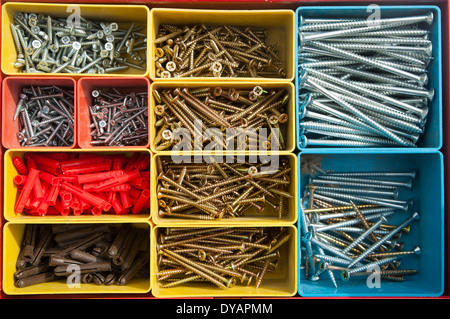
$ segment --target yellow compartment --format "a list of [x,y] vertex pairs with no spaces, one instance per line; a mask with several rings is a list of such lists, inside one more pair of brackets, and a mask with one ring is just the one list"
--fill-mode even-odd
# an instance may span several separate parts
[[[202,24],[216,26],[245,26],[266,28],[267,44],[277,44],[279,48],[279,54],[284,63],[286,74],[286,78],[256,78],[260,81],[268,80],[279,81],[293,81],[295,74],[295,61],[294,57],[295,47],[295,13],[290,10],[212,10],[178,9],[155,8],[151,10],[152,23],[151,30],[150,64],[149,72],[151,80],[159,80],[166,81],[177,80],[177,78],[162,79],[156,76],[155,59],[155,48],[154,41],[157,35],[160,24],[189,25],[193,25]],[[255,80],[254,78],[248,77],[233,78],[229,77],[212,77],[207,80],[221,79],[221,81],[250,80]],[[196,80],[205,80],[205,77],[188,77],[189,81]]]
[[[151,191],[153,195],[151,198],[152,221],[159,226],[164,226],[179,225],[195,227],[199,225],[217,226],[222,225],[230,226],[243,225],[249,225],[254,226],[255,224],[264,226],[291,225],[297,222],[298,214],[298,174],[297,155],[290,153],[280,153],[268,154],[268,156],[278,156],[282,159],[288,159],[291,169],[290,176],[291,182],[288,191],[295,197],[288,200],[288,205],[287,214],[279,219],[277,214],[270,205],[266,205],[263,213],[258,213],[256,207],[246,212],[245,216],[232,218],[224,218],[220,220],[192,220],[169,217],[160,217],[158,213],[159,209],[158,198],[157,199],[158,171],[156,161],[157,158],[166,156],[170,157],[174,155],[169,152],[162,152],[152,156],[151,175]],[[259,161],[260,153],[247,153],[245,158],[250,155],[256,155]],[[194,154],[190,154],[192,163],[195,162]],[[204,154],[202,158],[208,155]],[[200,153],[195,154],[200,155]]]
[[[66,216],[53,215],[41,216],[33,216],[21,214],[16,214],[14,211],[15,204],[19,193],[16,186],[14,184],[13,179],[18,173],[12,162],[13,156],[18,156],[23,159],[24,153],[30,152],[39,153],[57,153],[62,151],[51,151],[44,150],[28,151],[14,149],[5,151],[4,158],[4,179],[3,183],[4,191],[4,198],[3,202],[4,216],[7,221],[18,223],[42,223],[65,222],[89,222],[93,221],[98,222],[123,221],[145,221],[149,220],[151,216],[150,209],[145,209],[139,214],[134,215],[130,213],[125,215],[103,214],[97,216],[91,215],[84,215],[76,216],[72,215]],[[124,154],[129,157],[135,152],[141,152],[148,153],[152,158],[152,153],[147,149],[136,149],[124,151],[116,149],[112,150],[102,149],[101,151],[94,149],[70,149],[63,152],[93,153],[106,154]]]
[[[148,7],[143,5],[135,5],[75,4],[57,4],[26,2],[7,2],[2,7],[2,50],[1,48],[2,60],[1,66],[3,73],[10,75],[28,75],[32,74],[50,76],[59,76],[64,75],[73,77],[90,76],[100,76],[96,74],[81,73],[79,74],[67,73],[23,73],[13,66],[17,57],[17,53],[10,27],[10,23],[14,23],[14,13],[21,12],[50,15],[54,17],[68,18],[72,13],[77,13],[71,8],[78,7],[82,18],[118,23],[120,28],[127,28],[132,22],[136,22],[136,26],[143,25],[147,26],[140,31],[147,34],[147,39],[149,39],[150,11]],[[145,71],[131,68],[117,73],[109,73],[108,76],[148,76],[149,54],[149,50],[147,50],[145,55],[147,63]]]
[[[66,283],[65,278],[58,281],[39,284],[18,289],[15,285],[14,274],[16,271],[16,262],[19,255],[22,241],[25,230],[26,224],[20,223],[9,222],[4,225],[3,232],[3,291],[9,295],[25,295],[68,294],[81,294],[130,293],[134,294],[143,293],[148,293],[151,289],[151,282],[150,278],[137,277],[131,280],[128,284],[123,286],[113,285],[109,286],[103,285],[96,285],[95,283],[85,284],[81,284],[80,288],[69,288]],[[131,225],[141,228],[148,229],[150,239],[152,230],[151,222],[135,222]],[[108,222],[108,224],[128,223],[124,221],[120,222]],[[142,250],[150,249],[151,247],[141,247]]]
[[[296,295],[297,287],[298,258],[297,245],[298,235],[296,226],[285,226],[289,231],[290,236],[289,241],[280,248],[281,257],[275,272],[267,272],[260,287],[248,286],[237,284],[232,288],[224,289],[218,287],[211,283],[192,283],[181,286],[170,288],[162,288],[157,281],[156,273],[158,272],[158,258],[156,246],[158,236],[166,228],[158,225],[152,229],[151,244],[152,294],[158,298],[190,298],[213,297],[251,297],[255,298],[264,297],[290,297]],[[268,227],[259,225],[252,226],[254,227]]]
[[278,82],[252,82],[248,81],[244,82],[238,82],[235,77],[234,82],[213,82],[204,80],[200,82],[190,82],[191,78],[187,81],[179,80],[168,83],[160,81],[152,83],[150,87],[150,147],[153,153],[159,153],[155,148],[153,144],[157,134],[156,121],[155,107],[158,103],[154,97],[154,90],[161,91],[165,89],[174,89],[178,87],[191,89],[205,87],[209,87],[213,88],[218,87],[225,89],[235,88],[237,90],[244,90],[251,89],[257,85],[262,87],[264,90],[277,89],[285,89],[290,97],[285,110],[288,117],[288,122],[280,125],[280,134],[284,137],[285,143],[285,149],[279,151],[286,152],[293,152],[296,146],[295,119],[295,86],[290,82],[286,82],[282,83]]

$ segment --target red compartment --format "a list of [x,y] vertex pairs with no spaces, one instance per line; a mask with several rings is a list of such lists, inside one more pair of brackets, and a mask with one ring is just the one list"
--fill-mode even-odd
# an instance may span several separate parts
[[[79,79],[77,87],[77,116],[78,120],[77,131],[77,139],[79,147],[84,149],[93,148],[99,149],[106,148],[110,149],[119,148],[123,149],[136,148],[148,148],[150,144],[150,132],[148,129],[148,139],[146,145],[126,146],[94,146],[89,142],[93,141],[90,127],[91,122],[91,116],[89,110],[89,106],[92,106],[94,98],[92,96],[92,91],[96,89],[107,88],[112,88],[144,91],[145,89],[149,95],[150,89],[150,82],[147,78],[139,77],[125,77],[121,78],[101,77],[86,77]],[[147,118],[147,128],[150,124],[149,116]],[[148,108],[150,108],[149,104],[150,104],[148,99]]]
[[[76,103],[76,82],[73,78],[59,77],[48,78],[42,77],[35,77],[22,76],[18,77],[7,77],[3,80],[2,91],[2,145],[8,149],[16,148],[37,150],[38,149],[47,149],[47,147],[35,147],[31,146],[23,147],[19,143],[16,135],[19,130],[19,120],[17,119],[13,122],[14,115],[21,91],[22,87],[31,85],[36,86],[53,86],[51,85],[73,88],[74,94],[74,98],[73,103]],[[77,129],[76,110],[77,108],[75,104],[74,110],[75,114],[73,114],[74,122],[74,131],[73,144],[70,146],[60,146],[56,147],[50,146],[54,150],[62,149],[60,150],[75,148],[76,144],[76,127]]]

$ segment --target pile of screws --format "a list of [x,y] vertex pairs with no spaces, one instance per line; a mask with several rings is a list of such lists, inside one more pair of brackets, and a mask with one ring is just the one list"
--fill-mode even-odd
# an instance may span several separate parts
[[301,147],[314,146],[355,147],[415,147],[424,129],[427,120],[428,104],[434,97],[434,88],[428,88],[427,69],[432,58],[432,45],[427,28],[433,21],[433,13],[427,15],[402,18],[391,18],[378,20],[312,19],[304,18],[299,30],[300,34],[299,61],[301,112],[300,118]]
[[160,217],[173,217],[185,219],[216,220],[223,218],[234,218],[255,211],[260,214],[268,207],[280,218],[286,214],[288,209],[288,202],[295,196],[289,191],[291,166],[286,158],[279,158],[279,167],[275,170],[265,170],[262,163],[255,164],[246,162],[229,164],[211,157],[210,161],[199,164],[195,163],[190,164],[174,163],[170,157],[160,156],[157,159],[158,178],[157,191]]
[[108,89],[98,88],[91,92],[93,99],[93,105],[89,107],[91,119],[91,123],[90,127],[92,140],[90,144],[96,146],[145,146],[148,142],[148,92],[122,92],[114,88]]
[[14,15],[14,22],[10,26],[17,52],[17,59],[14,66],[24,73],[76,73],[105,74],[121,72],[130,68],[144,72],[146,68],[147,35],[145,31],[146,26],[136,26],[135,22],[124,28],[120,28],[118,23],[113,22],[109,23],[101,21],[89,21],[80,16],[81,21],[79,25],[65,18],[56,18],[49,15],[19,12]]
[[[246,90],[227,89],[219,87],[203,87],[191,89],[186,88],[166,89],[161,91],[153,90],[154,98],[158,104],[155,108],[157,133],[153,143],[156,152],[177,145],[185,145],[196,150],[202,150],[204,143],[213,149],[252,150],[283,150],[287,146],[281,131],[290,118],[285,109],[290,97],[285,89],[265,90],[258,85],[250,89]],[[187,143],[177,136],[176,131],[181,128],[186,129],[192,139]]]
[[261,77],[286,78],[286,72],[283,66],[283,62],[279,56],[277,44],[266,44],[266,30],[261,28],[242,26],[208,26],[204,25],[180,26],[163,24],[159,27],[157,37],[154,42],[155,48],[155,60],[156,76],[161,78],[186,77]]
[[414,275],[419,272],[415,269],[399,269],[401,260],[405,255],[421,255],[420,247],[416,246],[411,250],[404,250],[404,244],[399,242],[402,233],[408,234],[410,230],[410,223],[421,218],[416,211],[398,225],[389,222],[388,218],[399,214],[403,215],[408,209],[408,202],[397,199],[399,188],[411,189],[411,180],[404,182],[398,179],[406,178],[410,179],[415,177],[415,172],[326,172],[322,171],[319,175],[310,179],[301,206],[301,214],[302,249],[304,253],[303,264],[305,277],[313,281],[317,281],[324,275],[329,277],[333,286],[337,287],[335,272],[339,272],[343,281],[347,281],[351,278],[366,278],[375,272],[382,279],[393,281],[404,281],[406,276]]
[[13,121],[19,120],[19,129],[17,135],[18,141],[22,147],[43,147],[62,146],[69,147],[73,145],[74,141],[74,95],[73,88],[54,86],[24,86],[21,90],[14,114]]
[[[47,225],[27,224],[19,256],[16,263],[15,284],[18,288],[22,288],[46,282],[57,281],[65,277],[67,284],[84,283],[94,283],[98,285],[127,285],[131,279],[138,277],[149,278],[149,251],[141,251],[141,246],[148,250],[148,231],[143,228],[138,228],[129,224],[123,224],[119,226],[106,224],[92,225],[83,224],[75,225]],[[75,278],[77,272],[81,277]]]
[[240,283],[248,286],[254,284],[256,288],[260,286],[266,273],[275,271],[281,256],[279,248],[288,242],[291,236],[288,229],[271,227],[261,228],[215,228],[166,228],[166,232],[160,231],[156,248],[159,256],[157,276],[162,288],[170,288],[197,282],[204,283],[211,283],[222,288],[231,288]]
[[103,213],[110,213],[120,215],[131,213],[138,214],[150,206],[150,169],[150,154],[143,152],[134,152],[129,159],[123,154],[112,155],[85,153],[49,153],[45,154],[25,153],[23,159],[17,156],[13,156],[12,161],[18,173],[13,180],[19,194],[14,209],[17,214],[23,213],[31,216],[61,215],[66,216],[72,214],[76,216],[83,214],[99,215]]

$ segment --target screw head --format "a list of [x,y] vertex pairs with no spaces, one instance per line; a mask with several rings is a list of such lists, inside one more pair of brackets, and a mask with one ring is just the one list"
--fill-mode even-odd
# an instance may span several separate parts
[[32,47],[36,49],[39,49],[40,48],[42,44],[41,41],[37,40],[33,40],[32,43]]
[[105,43],[104,47],[106,51],[111,51],[115,48],[114,47],[113,43],[109,42],[108,42],[106,43]]
[[111,24],[110,22],[109,28],[113,31],[117,31],[118,29],[118,24],[114,22],[112,22]]
[[109,56],[109,52],[106,50],[101,50],[100,53],[100,57],[103,58],[107,58]]
[[176,66],[175,62],[171,61],[170,61],[166,63],[166,67],[167,71],[172,72],[176,70]]

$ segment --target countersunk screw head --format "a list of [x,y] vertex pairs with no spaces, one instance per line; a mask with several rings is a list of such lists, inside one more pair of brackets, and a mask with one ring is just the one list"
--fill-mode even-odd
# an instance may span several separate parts
[[36,49],[39,49],[40,48],[42,44],[41,41],[37,40],[33,40],[32,43],[32,47]]
[[34,52],[34,51],[32,47],[28,47],[24,49],[24,53],[29,56],[31,56]]
[[163,139],[167,140],[171,140],[173,136],[172,131],[168,130],[164,130],[162,133],[162,135]]
[[118,29],[118,24],[114,22],[112,22],[111,24],[110,22],[109,28],[113,31],[117,31]]
[[256,174],[257,172],[258,174],[258,170],[257,167],[253,166],[252,166],[248,168],[248,174],[251,176]]
[[105,43],[104,47],[106,51],[112,51],[114,49],[114,45],[110,42],[106,42],[108,43]]

